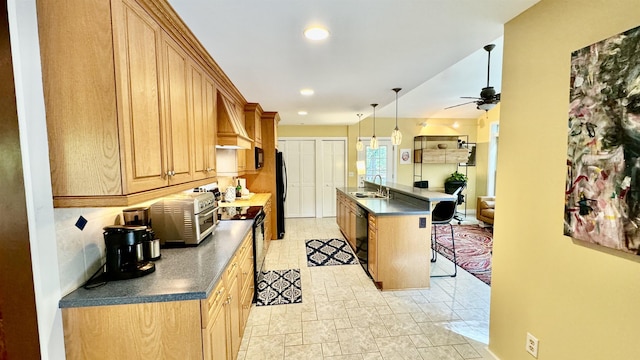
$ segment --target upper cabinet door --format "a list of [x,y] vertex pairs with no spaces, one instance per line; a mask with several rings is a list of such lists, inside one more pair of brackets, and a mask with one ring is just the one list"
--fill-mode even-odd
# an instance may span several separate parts
[[205,117],[204,84],[204,76],[197,63],[189,62],[189,111],[194,130],[194,180],[208,178],[208,165],[206,157],[206,145],[207,125]]
[[166,129],[169,170],[168,176],[170,184],[192,181],[193,176],[192,157],[193,125],[189,115],[188,106],[189,102],[188,79],[188,58],[186,52],[172,39],[168,36],[162,36],[162,54],[164,69],[164,99],[164,122]]
[[204,83],[204,96],[205,120],[207,125],[205,135],[206,156],[205,157],[207,161],[209,176],[214,178],[217,174],[216,161],[216,145],[217,133],[216,88],[214,80],[207,76],[205,76]]
[[166,186],[167,159],[165,149],[166,136],[162,122],[160,105],[161,61],[160,51],[161,41],[161,28],[135,1],[113,1],[114,15],[114,38],[115,42],[114,57],[116,61],[116,85],[120,105],[118,111],[121,120],[122,152],[124,159],[123,170],[126,174],[126,188],[123,193],[132,193]]
[[215,149],[216,139],[216,110],[215,108],[216,92],[214,81],[196,64],[192,61],[189,66],[190,102],[189,108],[194,128],[194,180],[216,177]]

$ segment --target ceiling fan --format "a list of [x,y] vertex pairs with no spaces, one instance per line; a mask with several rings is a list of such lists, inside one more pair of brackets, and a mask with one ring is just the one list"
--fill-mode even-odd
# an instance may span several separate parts
[[495,89],[491,86],[489,86],[490,72],[490,61],[491,51],[495,48],[495,44],[490,44],[483,47],[488,53],[487,78],[487,83],[486,87],[482,88],[480,93],[480,97],[460,97],[466,99],[474,99],[476,100],[444,108],[448,109],[469,104],[474,103],[477,105],[477,109],[487,111],[491,109],[500,102],[500,93],[496,94]]

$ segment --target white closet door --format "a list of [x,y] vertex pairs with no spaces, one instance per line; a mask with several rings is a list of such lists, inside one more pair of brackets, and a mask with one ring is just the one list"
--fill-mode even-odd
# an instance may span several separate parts
[[346,170],[345,158],[346,146],[344,140],[322,140],[321,151],[322,156],[320,160],[322,167],[321,181],[323,185],[321,189],[322,207],[321,209],[322,217],[331,217],[336,216],[336,187],[344,187]]
[[287,167],[287,197],[285,203],[285,218],[304,217],[315,217],[316,213],[316,159],[315,140],[287,140],[285,141],[279,141],[279,147],[282,151]]

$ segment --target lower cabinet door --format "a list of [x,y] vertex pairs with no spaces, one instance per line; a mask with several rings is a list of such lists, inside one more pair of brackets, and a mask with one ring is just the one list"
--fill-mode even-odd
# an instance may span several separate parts
[[377,257],[378,250],[377,233],[376,229],[370,226],[368,230],[368,270],[374,281],[378,281],[378,255]]
[[238,277],[239,271],[236,271],[236,276],[234,276],[229,287],[229,306],[230,334],[231,332],[230,341],[230,350],[232,355],[232,359],[236,358],[240,347],[241,337],[241,324],[240,320],[241,312],[241,290],[238,281]]
[[229,360],[231,354],[227,346],[227,317],[226,313],[230,307],[225,303],[219,310],[207,327],[203,331],[203,349],[204,359],[209,360]]

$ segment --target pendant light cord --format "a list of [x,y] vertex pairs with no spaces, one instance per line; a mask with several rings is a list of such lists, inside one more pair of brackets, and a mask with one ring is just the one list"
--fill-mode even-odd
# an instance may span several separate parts
[[391,89],[395,92],[396,98],[396,114],[395,130],[398,130],[398,93],[403,89],[401,88],[393,88],[395,89]]

